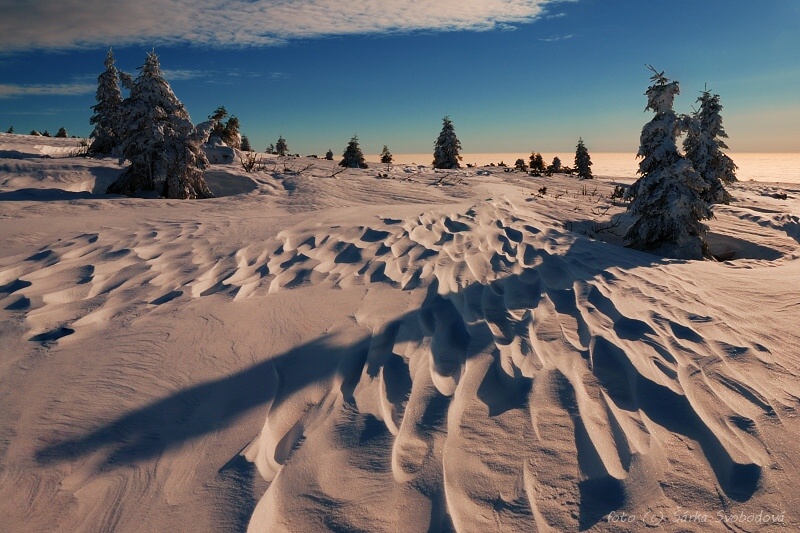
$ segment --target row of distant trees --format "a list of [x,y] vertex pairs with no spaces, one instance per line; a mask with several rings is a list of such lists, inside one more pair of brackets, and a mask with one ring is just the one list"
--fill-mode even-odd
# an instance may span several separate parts
[[[69,136],[67,131],[65,127],[60,127],[57,131],[55,135],[50,134],[48,130],[45,130],[41,132],[37,130],[31,130],[29,135],[36,136],[50,137],[61,138],[68,138]],[[6,131],[7,134],[13,134],[15,133],[13,125],[11,125]],[[75,138],[74,134],[72,137]]]
[[[575,166],[572,168],[563,166],[561,159],[558,156],[554,157],[550,166],[545,164],[544,159],[540,153],[533,151],[529,157],[528,163],[522,158],[517,159],[514,164],[514,169],[522,172],[529,172],[534,176],[540,176],[544,174],[562,173],[575,174],[580,178],[585,179],[593,179],[593,174],[591,168],[593,164],[587,148],[584,143],[581,137],[576,147],[575,160]],[[506,166],[501,161],[500,166]]]
[[[442,129],[434,144],[433,167],[437,169],[455,169],[460,168],[462,146],[456,135],[453,123],[449,116],[444,116]],[[559,158],[555,157],[552,164],[547,167],[540,153],[532,152],[530,158],[530,165],[526,164],[524,159],[518,159],[515,164],[515,168],[522,171],[530,169],[533,174],[560,172],[564,170]],[[344,151],[339,165],[348,168],[369,168],[358,141],[358,135],[353,135]],[[591,168],[592,164],[590,155],[582,139],[580,139],[576,149],[575,164],[575,170],[580,178],[593,178]],[[288,155],[288,147],[285,139],[281,136],[275,145],[271,144],[266,148],[267,153],[282,156]],[[393,156],[386,145],[383,146],[380,156],[380,162],[389,165],[393,162]],[[334,156],[333,152],[330,148],[324,157],[329,160],[333,160]]]
[[[360,146],[357,135],[354,135],[350,140],[342,155],[339,165],[348,168],[360,168],[364,169],[368,168],[365,158]],[[289,149],[285,139],[281,135],[276,144],[270,144],[266,149],[266,153],[280,156],[284,156],[288,155]],[[389,150],[387,145],[384,145],[380,157],[380,162],[389,165],[393,162],[393,156]],[[334,154],[331,148],[325,154],[325,160],[334,160]]]
[[[230,147],[248,152],[253,150],[248,137],[240,133],[239,119],[235,116],[229,116],[225,106],[220,106],[208,119],[215,122],[209,137],[218,139]],[[573,169],[562,166],[560,158],[555,157],[550,165],[546,165],[540,153],[531,152],[530,163],[521,158],[516,160],[514,169],[524,172],[529,171],[534,175],[566,171],[572,173]],[[352,168],[368,168],[358,142],[358,137],[354,135],[343,154],[341,165]],[[581,138],[577,147],[574,169],[581,178],[591,178],[591,159]],[[455,147],[449,150],[460,150],[460,144],[455,136],[455,132],[449,117],[445,117],[445,124],[443,128],[442,146],[448,142],[455,143]],[[281,156],[289,155],[287,140],[280,136],[277,142],[268,146],[264,152]],[[62,126],[53,137],[46,129],[42,133],[32,129],[30,135],[61,138],[68,138],[68,132]],[[382,164],[392,164],[393,156],[385,144],[379,157]],[[95,141],[91,154],[100,154],[102,142],[97,142],[98,137],[93,134]],[[450,162],[436,168],[459,168],[458,164],[454,165]],[[330,148],[324,157],[329,160],[333,160],[334,154]],[[14,134],[13,124],[5,133]],[[105,147],[106,153],[112,153],[114,148]],[[457,161],[461,161],[461,157],[456,153]],[[446,157],[438,161],[449,161]],[[434,165],[438,164],[435,155]]]

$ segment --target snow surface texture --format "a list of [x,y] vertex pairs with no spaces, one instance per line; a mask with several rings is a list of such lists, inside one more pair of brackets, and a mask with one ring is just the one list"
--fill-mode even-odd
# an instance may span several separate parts
[[[606,519],[610,512],[663,518],[658,531],[726,531],[718,512],[781,515],[790,528],[800,523],[797,483],[800,447],[797,310],[800,303],[800,190],[766,184],[736,184],[731,205],[715,207],[708,244],[722,262],[669,260],[618,246],[630,217],[608,198],[616,182],[601,178],[588,184],[569,177],[533,178],[492,168],[438,171],[405,166],[340,172],[334,161],[274,158],[265,172],[246,173],[234,165],[212,165],[209,174],[235,195],[200,201],[130,199],[90,193],[121,170],[112,160],[30,158],[0,159],[0,504],[0,515],[11,530],[129,531],[156,530],[348,531],[614,531],[632,528]],[[27,136],[0,136],[0,150],[30,153]],[[675,512],[707,513],[707,523],[678,522]],[[744,523],[742,531],[763,531],[763,524]],[[603,231],[602,225],[619,219],[621,226]]]

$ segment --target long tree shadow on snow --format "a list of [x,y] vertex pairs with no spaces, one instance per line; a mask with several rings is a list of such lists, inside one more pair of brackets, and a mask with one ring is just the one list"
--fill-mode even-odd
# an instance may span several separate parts
[[[525,375],[518,367],[511,376],[501,365],[497,347],[531,331],[532,311],[547,302],[558,315],[578,323],[577,335],[585,347],[565,355],[587,366],[605,393],[621,409],[644,412],[647,417],[670,431],[699,443],[723,492],[734,501],[745,501],[754,494],[762,477],[759,464],[740,464],[729,454],[716,434],[704,422],[686,398],[640,374],[630,361],[638,355],[626,351],[606,338],[637,340],[659,348],[669,357],[657,330],[665,325],[625,316],[607,296],[592,288],[594,279],[612,287],[626,272],[659,264],[655,257],[578,238],[562,258],[540,250],[541,260],[525,271],[484,284],[472,283],[457,293],[440,295],[436,280],[429,284],[423,306],[386,325],[381,330],[342,347],[327,335],[235,374],[190,387],[123,416],[85,435],[69,438],[37,450],[36,459],[43,464],[67,461],[103,450],[108,468],[152,459],[197,437],[225,429],[247,412],[292,401],[293,395],[310,385],[335,381],[345,401],[354,404],[353,392],[360,379],[377,379],[382,372],[394,374],[385,391],[390,400],[400,405],[410,396],[412,382],[407,361],[393,349],[400,344],[429,342],[432,368],[440,375],[457,379],[465,360],[488,351],[496,356],[477,394],[492,414],[527,405],[531,389],[536,387],[536,375]],[[596,468],[602,462],[592,443],[575,398],[575,385],[562,373],[559,399],[575,427],[575,444],[581,465],[592,465],[579,484],[580,529],[588,529],[612,511],[623,508],[628,498],[624,481]],[[613,333],[591,342],[597,334],[583,319],[575,295],[576,282],[588,289],[592,313],[603,313],[613,324]],[[452,396],[436,392],[423,423],[447,431],[447,412]],[[299,442],[295,439],[283,447],[285,460]],[[630,456],[621,458],[624,465],[630,464]]]

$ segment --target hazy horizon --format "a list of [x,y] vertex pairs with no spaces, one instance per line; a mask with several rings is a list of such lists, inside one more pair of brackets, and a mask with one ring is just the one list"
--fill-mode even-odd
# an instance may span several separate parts
[[[740,181],[750,180],[768,182],[800,183],[800,152],[738,152],[726,151],[738,166],[737,175]],[[638,160],[634,152],[589,152],[593,162],[592,168],[595,175],[605,177],[637,178]],[[475,164],[482,166],[503,162],[512,168],[517,158],[523,158],[528,164],[530,152],[526,154],[518,152],[476,153],[462,152],[462,165]],[[433,153],[393,154],[394,164],[405,165],[416,164],[430,166]],[[547,164],[552,162],[553,157],[559,157],[564,166],[574,166],[574,152],[543,152],[542,156]],[[379,165],[380,154],[365,154],[365,158],[369,164]],[[335,154],[335,160],[341,154]]]

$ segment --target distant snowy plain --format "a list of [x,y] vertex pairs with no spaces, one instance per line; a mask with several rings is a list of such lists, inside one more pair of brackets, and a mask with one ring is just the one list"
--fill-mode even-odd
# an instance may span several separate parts
[[[728,153],[739,168],[738,176],[741,181],[777,182],[800,184],[800,153]],[[592,169],[595,174],[602,177],[637,178],[638,160],[633,153],[590,152],[593,163]],[[518,158],[523,158],[528,164],[530,153],[467,153],[462,154],[464,164],[471,163],[479,165],[497,164],[501,162],[512,167]],[[433,157],[429,154],[398,154],[394,156],[397,163],[404,164],[416,163],[429,165]],[[541,154],[548,165],[557,156],[565,166],[574,166],[574,153],[558,152]],[[373,155],[366,158],[370,161],[379,161],[379,156]]]

